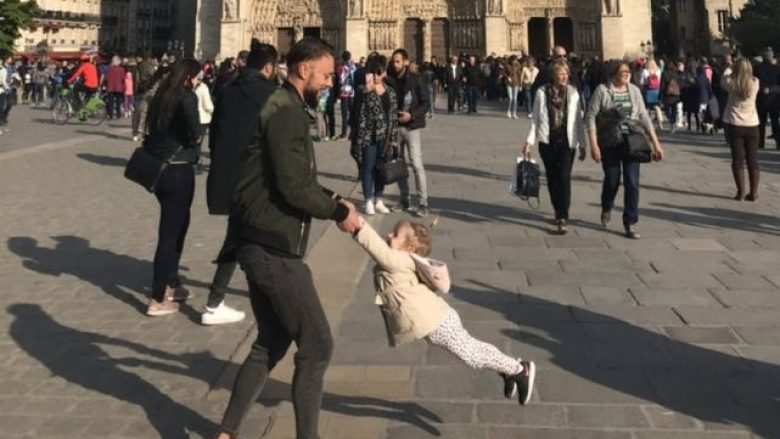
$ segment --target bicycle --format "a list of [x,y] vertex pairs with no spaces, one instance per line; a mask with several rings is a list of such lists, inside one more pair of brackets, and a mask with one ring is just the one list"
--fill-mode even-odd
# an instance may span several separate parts
[[107,117],[105,100],[101,97],[99,93],[96,93],[85,102],[82,105],[80,109],[76,110],[75,91],[72,87],[61,87],[55,96],[55,101],[52,112],[52,117],[55,123],[59,125],[67,123],[71,118],[75,116],[82,122],[86,122],[96,126],[101,124]]

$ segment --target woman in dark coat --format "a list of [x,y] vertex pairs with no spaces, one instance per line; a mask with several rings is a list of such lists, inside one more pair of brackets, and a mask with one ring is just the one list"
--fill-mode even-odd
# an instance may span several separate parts
[[162,80],[150,103],[146,121],[148,133],[144,139],[143,148],[162,160],[170,160],[170,164],[161,177],[155,192],[161,211],[158,233],[158,241],[154,259],[154,269],[152,293],[146,314],[150,316],[160,316],[175,313],[179,308],[178,301],[189,299],[189,293],[182,287],[178,274],[179,264],[190,219],[190,209],[194,193],[194,165],[198,162],[197,148],[202,140],[201,126],[199,118],[197,97],[192,90],[199,84],[200,63],[191,59],[185,59],[174,66],[170,74]]

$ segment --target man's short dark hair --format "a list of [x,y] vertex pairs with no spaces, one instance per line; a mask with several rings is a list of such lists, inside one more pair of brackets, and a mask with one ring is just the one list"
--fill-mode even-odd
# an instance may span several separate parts
[[349,51],[345,50],[342,54],[342,60],[345,62],[350,61],[351,57],[351,53]]
[[325,41],[319,38],[313,37],[305,37],[293,45],[287,56],[287,64],[290,72],[294,72],[299,64],[303,62],[318,60],[324,57],[329,56],[335,58],[335,51],[333,47]]
[[238,53],[237,58],[238,59],[242,61],[246,62],[248,56],[250,52],[245,50],[243,50]]
[[401,56],[403,60],[409,60],[409,56],[408,52],[404,49],[403,48],[399,48],[394,51],[392,55],[393,57],[398,54],[399,55]]
[[274,46],[266,43],[262,43],[255,39],[252,39],[251,50],[246,61],[247,67],[256,70],[260,70],[270,63],[271,64],[275,64],[278,57],[278,52]]

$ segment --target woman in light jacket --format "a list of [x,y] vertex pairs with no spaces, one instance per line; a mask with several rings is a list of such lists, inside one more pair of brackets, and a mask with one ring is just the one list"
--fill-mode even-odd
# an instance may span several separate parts
[[[741,57],[737,62],[732,72],[725,74],[722,80],[723,87],[728,93],[728,100],[723,115],[726,138],[731,150],[732,158],[732,170],[737,189],[735,200],[742,200],[755,201],[757,197],[757,192],[759,180],[759,167],[757,158],[759,138],[759,121],[756,104],[756,99],[759,89],[759,80],[754,76],[752,66],[749,60]],[[745,161],[747,165],[749,178],[750,192],[745,196],[744,169]]]
[[571,175],[575,154],[575,150],[579,149],[579,160],[584,160],[586,156],[586,139],[580,95],[575,87],[569,86],[569,66],[565,63],[556,63],[551,67],[552,84],[540,87],[534,100],[532,123],[523,152],[524,156],[529,157],[534,144],[539,141],[539,151],[545,167],[551,201],[555,211],[555,220],[558,233],[563,234],[567,233],[567,223],[571,198]]
[[[604,175],[601,198],[601,223],[605,228],[611,219],[611,213],[620,183],[622,170],[624,189],[624,199],[623,222],[626,237],[638,240],[640,236],[635,227],[638,217],[640,163],[631,160],[626,152],[626,146],[624,142],[618,145],[600,145],[596,122],[596,116],[603,110],[618,108],[625,119],[640,121],[652,143],[654,160],[659,161],[663,159],[664,154],[645,106],[641,90],[631,82],[631,69],[627,63],[620,61],[613,64],[609,82],[598,86],[592,97],[585,117],[593,160],[602,164]],[[629,132],[626,124],[622,124],[620,128],[625,133]]]

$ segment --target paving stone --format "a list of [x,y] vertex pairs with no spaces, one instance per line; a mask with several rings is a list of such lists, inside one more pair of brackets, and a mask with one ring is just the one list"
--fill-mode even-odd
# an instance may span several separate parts
[[682,342],[694,344],[739,344],[739,340],[734,333],[729,327],[701,327],[679,326],[677,327],[665,327],[664,329],[669,337]]
[[780,327],[776,326],[760,326],[756,327],[744,326],[737,326],[732,328],[746,344],[759,345],[780,346]]
[[581,248],[606,248],[606,244],[602,239],[592,238],[585,238],[573,236],[566,236],[562,237],[549,237],[545,239],[546,242],[551,249],[558,248],[570,249]]
[[491,427],[489,434],[489,439],[514,439],[518,438],[529,439],[632,439],[631,433],[627,431],[613,431],[597,429],[592,430],[574,429],[531,428],[508,427]]
[[602,273],[596,272],[585,275],[581,274],[562,273],[550,274],[529,272],[528,275],[530,286],[545,285],[562,285],[585,286],[624,287],[636,287],[643,286],[642,282],[635,274],[629,273]]
[[566,416],[564,407],[560,405],[538,404],[528,405],[519,409],[515,400],[504,403],[481,403],[477,405],[477,418],[478,422],[488,424],[496,424],[551,427],[558,427],[566,425]]
[[589,260],[571,261],[561,261],[560,263],[565,273],[577,273],[585,275],[596,272],[601,273],[617,273],[632,272],[641,273],[639,272],[655,273],[652,266],[645,262],[619,261],[609,260],[587,259]]
[[599,306],[577,307],[572,307],[574,317],[577,321],[589,323],[615,323],[626,322],[636,324],[652,324],[656,325],[680,323],[680,319],[669,307],[657,306],[606,305]]
[[646,287],[652,289],[685,289],[708,288],[717,288],[723,286],[712,275],[699,273],[688,273],[684,274],[678,273],[650,274],[646,273],[639,273],[638,275]]
[[776,289],[757,290],[749,290],[741,289],[735,290],[719,288],[710,290],[715,297],[721,302],[730,308],[755,307],[761,307],[780,308],[780,290]]
[[680,306],[675,308],[676,311],[687,324],[698,326],[703,325],[732,325],[755,326],[770,326],[776,324],[780,319],[780,309],[774,308],[764,308],[752,307],[725,309],[720,309],[713,307]]
[[671,307],[684,305],[703,306],[712,306],[719,307],[721,306],[718,302],[706,289],[700,288],[675,289],[671,288],[631,288],[630,291],[633,297],[643,306],[667,306]]
[[[499,376],[481,371],[471,370],[462,365],[450,366],[422,367],[417,369],[416,388],[416,395],[421,398],[464,400],[474,399],[487,400],[500,400],[504,398],[502,393],[503,383]],[[457,387],[452,383],[458,383]]]
[[727,249],[715,239],[697,239],[693,238],[689,239],[682,238],[680,239],[672,239],[671,242],[678,250],[685,251],[724,251]]
[[419,343],[410,344],[395,348],[388,347],[387,344],[380,344],[374,341],[367,342],[357,341],[349,343],[336,344],[332,357],[331,364],[363,364],[374,365],[379,364],[400,365],[415,364],[422,359],[423,349],[423,345]]
[[693,418],[679,413],[661,406],[643,406],[642,408],[654,429],[686,429],[690,430],[700,428],[700,424]]
[[649,423],[641,409],[637,406],[603,405],[570,405],[566,407],[568,425],[573,427],[584,428],[645,428],[649,427]]
[[764,290],[774,288],[773,284],[764,278],[756,275],[732,274],[713,274],[727,289],[751,290],[750,289]]
[[602,287],[583,286],[579,288],[587,306],[593,306],[626,305],[635,305],[637,304],[633,297],[629,293],[629,288]]
[[577,287],[572,286],[542,285],[531,286],[520,289],[520,300],[524,303],[548,304],[553,303],[564,305],[584,305],[585,302]]
[[657,396],[646,376],[640,371],[594,369],[586,367],[578,368],[572,371],[566,370],[548,370],[537,376],[537,387],[541,401],[545,403],[559,403],[618,404],[641,403],[649,399],[655,400]]
[[427,439],[433,436],[455,439],[487,439],[487,428],[482,426],[468,425],[447,424],[445,425],[427,426],[426,428],[415,426],[405,426],[388,428],[387,439]]
[[417,400],[414,402],[401,402],[397,403],[399,411],[397,417],[390,421],[390,426],[397,426],[419,423],[422,421],[433,424],[460,424],[471,422],[475,408],[474,404],[469,402],[447,402],[423,400]]
[[662,431],[664,432],[644,431],[634,432],[634,437],[637,439],[748,439],[751,437],[749,432],[717,432],[713,431],[701,432],[692,432],[688,431],[682,432]]

